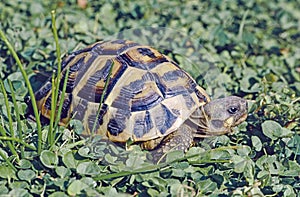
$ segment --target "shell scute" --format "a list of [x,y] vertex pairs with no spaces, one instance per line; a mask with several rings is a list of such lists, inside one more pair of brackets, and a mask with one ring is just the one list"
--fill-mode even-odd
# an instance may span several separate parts
[[114,136],[117,136],[125,130],[126,126],[125,122],[126,120],[126,115],[121,112],[124,110],[118,110],[118,112],[114,117],[113,119],[112,117],[108,123],[108,124],[107,128],[109,133]]
[[150,130],[154,127],[153,122],[150,116],[151,116],[149,111],[145,111],[145,113],[140,116],[136,116],[134,120],[134,129],[133,127],[134,135],[138,138],[142,138],[145,134],[149,133]]
[[177,119],[177,116],[172,113],[172,111],[170,111],[168,107],[162,104],[161,105],[159,109],[161,109],[157,112],[155,113],[161,114],[156,116],[155,115],[155,120],[156,126],[162,135],[164,135],[174,123]]
[[157,105],[164,99],[160,93],[160,92],[157,91],[157,88],[153,88],[154,85],[155,87],[155,83],[151,82],[147,83],[146,82],[143,89],[144,90],[140,92],[133,97],[131,103],[131,110],[132,112],[139,111],[148,110]]

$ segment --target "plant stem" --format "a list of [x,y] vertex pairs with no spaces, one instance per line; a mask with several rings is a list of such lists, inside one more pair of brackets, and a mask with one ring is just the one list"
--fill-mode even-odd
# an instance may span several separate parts
[[2,151],[0,151],[0,157],[4,159],[7,165],[8,164],[16,173],[17,170],[14,166]]
[[35,96],[31,85],[27,75],[17,54],[8,40],[5,35],[4,33],[0,28],[0,36],[7,46],[12,55],[16,61],[17,64],[19,69],[20,70],[25,81],[25,83],[28,89],[31,100],[31,105],[32,103],[34,115],[36,120],[38,137],[37,146],[37,151],[39,155],[40,155],[42,148],[42,129],[39,114],[37,107]]
[[[9,131],[10,135],[14,137],[14,133],[11,113],[10,112],[10,108],[8,99],[7,95],[2,79],[0,79],[0,83],[2,94],[3,94],[6,108],[8,120],[9,120]],[[18,162],[19,160],[19,156],[15,149],[15,147],[14,143],[10,142],[7,142],[7,144],[9,148],[12,153],[17,159]],[[5,131],[4,128],[0,128],[2,136],[7,136]]]
[[[19,139],[22,140],[23,138],[23,131],[21,125],[21,121],[20,116],[19,109],[17,105],[16,99],[14,91],[13,86],[10,80],[8,78],[8,82],[10,89],[11,95],[14,107],[15,112],[16,114],[17,124],[17,128]],[[21,158],[25,157],[24,156],[24,148],[22,145],[21,150]]]
[[35,151],[36,149],[35,147],[30,145],[27,143],[22,140],[24,139],[13,138],[15,137],[0,136],[0,140],[10,141],[14,141],[19,143],[23,145],[27,148],[31,149],[31,150]]

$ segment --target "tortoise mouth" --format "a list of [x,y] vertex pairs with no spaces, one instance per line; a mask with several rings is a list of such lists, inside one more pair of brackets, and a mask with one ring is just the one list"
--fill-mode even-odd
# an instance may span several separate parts
[[234,124],[230,124],[226,126],[224,124],[221,129],[212,129],[208,127],[208,121],[204,119],[202,121],[202,125],[206,125],[204,129],[202,128],[198,129],[196,135],[198,137],[208,137],[217,136],[225,134],[232,133],[232,128],[238,125],[247,119],[248,114],[246,113],[241,116],[240,117],[240,118],[236,120]]
[[237,126],[238,125],[247,119],[248,114],[246,113],[240,117],[235,123],[234,126]]

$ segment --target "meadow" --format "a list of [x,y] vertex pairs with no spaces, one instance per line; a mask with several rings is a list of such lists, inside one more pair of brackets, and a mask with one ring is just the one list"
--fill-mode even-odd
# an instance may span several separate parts
[[[0,196],[49,196],[53,197],[70,196],[243,196],[283,196],[287,197],[300,196],[300,0],[278,0],[274,1],[258,0],[244,0],[232,1],[220,0],[204,1],[200,0],[144,1],[127,1],[107,0],[93,1],[57,0],[17,1],[1,0],[0,6]],[[133,145],[127,150],[122,146],[99,141],[99,137],[89,139],[79,137],[82,130],[82,123],[77,120],[71,120],[68,127],[59,126],[54,113],[49,124],[41,124],[38,109],[34,109],[36,122],[26,118],[27,108],[26,97],[33,97],[34,92],[50,77],[59,73],[62,57],[97,41],[117,38],[125,38],[147,45],[151,45],[174,60],[195,79],[213,99],[228,95],[235,95],[248,99],[249,109],[247,120],[233,129],[233,133],[201,140],[186,152],[174,151],[167,155],[165,162],[153,163],[147,159],[147,151],[142,150],[138,145]],[[63,104],[58,98],[54,106]],[[53,78],[53,89],[57,83]]]

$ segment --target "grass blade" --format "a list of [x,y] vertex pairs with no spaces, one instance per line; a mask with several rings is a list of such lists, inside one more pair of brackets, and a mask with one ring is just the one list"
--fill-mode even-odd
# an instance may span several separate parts
[[59,105],[57,112],[54,128],[56,128],[58,125],[60,121],[60,118],[63,105],[64,101],[65,95],[67,84],[67,82],[69,74],[69,67],[66,71],[65,78],[63,83],[63,87],[62,92],[60,96]]
[[[23,138],[23,131],[21,125],[21,120],[18,106],[17,105],[16,99],[14,91],[13,86],[10,80],[8,78],[8,82],[10,89],[11,95],[13,103],[16,116],[17,122],[17,128],[19,139],[22,140]],[[21,147],[21,156],[23,159],[24,155],[24,147]]]
[[38,139],[37,144],[37,150],[38,154],[40,154],[42,149],[42,130],[40,118],[39,113],[37,107],[35,96],[31,85],[27,75],[17,54],[8,40],[5,35],[3,31],[0,28],[0,36],[5,43],[12,55],[16,61],[17,64],[19,69],[20,70],[25,81],[26,86],[27,86],[29,94],[31,99],[30,98],[33,108],[33,110],[37,126]]
[[[2,79],[0,79],[0,86],[2,87],[0,87],[3,94],[6,108],[7,112],[7,116],[9,121],[9,125],[10,135],[14,137],[14,132],[12,122],[12,118],[11,116],[9,103],[6,91],[4,87],[4,85]],[[14,143],[10,142],[7,142],[7,144],[9,148],[12,153],[17,159],[18,162],[19,160],[19,156],[14,147]],[[7,136],[7,135],[4,129],[2,130],[1,128],[1,132],[2,136]]]
[[[149,173],[157,171],[161,171],[170,167],[171,167],[171,165],[175,163],[184,161],[188,159],[195,158],[199,158],[200,155],[204,153],[197,153],[195,154],[186,156],[164,163],[160,163],[146,166],[131,170],[122,171],[114,173],[106,174],[98,176],[93,178],[95,181],[99,181],[112,179],[127,176],[138,174],[142,174]],[[219,159],[206,159],[208,160],[194,161],[196,162],[191,161],[187,161],[191,164],[196,165],[200,165],[200,164],[204,165],[208,163],[228,163],[232,162],[229,160],[223,159],[225,160]],[[221,148],[212,149],[207,151],[206,153],[217,151],[228,148],[229,147],[219,147]]]
[[48,133],[47,140],[48,144],[52,144],[54,140],[54,136],[53,138],[55,131],[53,129],[54,120],[56,109],[55,102],[56,104],[55,97],[55,87],[56,89],[55,84],[55,75],[54,73],[56,72],[53,72],[51,80],[52,85],[51,90],[51,109],[50,120]]
[[52,29],[55,42],[56,48],[57,62],[57,74],[55,82],[56,88],[55,87],[55,92],[54,96],[56,102],[58,98],[58,95],[59,87],[61,76],[61,55],[59,43],[57,31],[56,27],[55,10],[52,10],[51,13],[52,25]]
[[99,121],[97,121],[99,117],[101,111],[103,100],[104,102],[104,97],[106,93],[108,85],[111,79],[112,69],[113,71],[114,62],[112,61],[110,69],[106,80],[105,83],[102,95],[101,94],[100,102],[97,112],[97,113],[94,124],[93,123],[93,127],[91,132],[93,135],[96,128],[97,122]]
[[[17,170],[14,166],[6,156],[6,155],[1,152],[3,151],[0,151],[0,157],[4,159],[7,165],[11,167],[14,171],[18,171]],[[1,125],[0,127],[1,129]]]
[[246,10],[244,13],[243,18],[242,16],[242,21],[241,21],[238,33],[238,36],[237,36],[239,40],[242,40],[243,32],[245,24],[246,19],[248,15],[249,10]]
[[[51,12],[52,25],[52,29],[56,46],[56,50],[58,66],[56,71],[57,75],[56,76],[54,71],[52,77],[52,89],[51,102],[51,106],[50,123],[49,128],[47,141],[49,146],[52,147],[55,141],[55,136],[57,128],[57,123],[60,119],[60,113],[59,108],[61,109],[63,107],[56,107],[58,106],[62,106],[64,100],[63,98],[58,98],[63,96],[59,95],[59,89],[61,77],[61,55],[60,48],[58,40],[58,36],[56,27],[55,12],[53,9]],[[58,101],[60,103],[57,105]]]
[[[36,151],[36,148],[35,147],[28,144],[29,143],[24,142],[24,139],[14,138],[15,137],[0,136],[0,140],[7,141],[14,141],[23,145],[27,148],[32,150],[35,151]],[[2,128],[0,128],[0,129],[4,129]]]
[[[13,127],[13,122],[10,109],[9,102],[6,90],[5,89],[4,84],[1,78],[0,81],[1,90],[3,94],[6,108],[8,120],[9,122],[9,129],[10,135],[14,137],[15,135]],[[13,143],[12,145],[14,145]]]

